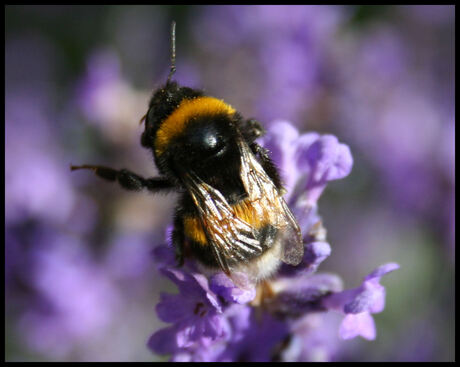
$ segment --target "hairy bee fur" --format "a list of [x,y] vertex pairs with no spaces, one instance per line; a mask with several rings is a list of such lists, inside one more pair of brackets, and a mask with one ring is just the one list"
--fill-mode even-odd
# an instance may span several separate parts
[[144,178],[128,170],[117,170],[106,167],[90,165],[72,166],[72,169],[91,169],[105,180],[116,181],[125,189],[134,190],[146,189],[152,192],[174,190],[180,193],[174,216],[174,227],[172,238],[179,266],[188,257],[195,257],[205,272],[223,271],[230,276],[243,272],[254,282],[267,278],[274,273],[282,262],[297,265],[303,257],[303,245],[299,226],[282,196],[284,192],[278,171],[269,156],[268,151],[257,144],[256,139],[264,134],[264,130],[259,122],[253,119],[244,119],[236,109],[219,99],[207,95],[201,90],[181,86],[171,78],[175,70],[175,29],[173,24],[172,37],[172,66],[167,82],[154,92],[143,120],[145,125],[140,144],[151,152],[160,177]]

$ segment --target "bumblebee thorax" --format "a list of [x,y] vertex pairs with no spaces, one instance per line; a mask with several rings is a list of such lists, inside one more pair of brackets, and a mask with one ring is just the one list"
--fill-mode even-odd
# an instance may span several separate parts
[[220,120],[225,123],[225,117],[231,118],[236,111],[230,106],[221,100],[213,97],[206,96],[202,96],[191,99],[183,99],[174,111],[167,117],[162,122],[156,134],[154,145],[155,154],[159,156],[164,152],[173,141],[179,137],[189,133],[191,142],[201,139],[201,142],[205,145],[212,146],[216,139],[218,134],[219,126],[213,129],[213,120]]
[[151,150],[160,173],[165,174],[170,177],[178,177],[183,172],[191,170],[208,175],[209,171],[222,170],[218,165],[236,165],[239,157],[236,142],[238,134],[237,122],[238,115],[235,109],[223,101],[217,98],[206,96],[200,91],[182,87],[178,87],[177,83],[173,82],[156,91],[152,98],[146,120],[146,126],[141,141],[143,145]]

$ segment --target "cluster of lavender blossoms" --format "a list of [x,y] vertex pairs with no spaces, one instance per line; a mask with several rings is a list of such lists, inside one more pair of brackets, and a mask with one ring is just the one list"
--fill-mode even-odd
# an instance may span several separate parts
[[349,148],[338,141],[335,136],[310,133],[299,135],[297,129],[287,122],[279,121],[271,125],[261,143],[270,150],[273,159],[280,169],[287,191],[285,199],[299,222],[303,235],[305,250],[303,261],[297,266],[283,264],[275,277],[247,289],[240,289],[222,272],[207,277],[199,272],[193,260],[187,260],[183,267],[178,268],[175,263],[173,250],[170,243],[158,246],[153,254],[161,273],[176,284],[179,292],[175,294],[162,293],[156,309],[159,319],[170,325],[152,334],[148,344],[155,353],[171,355],[171,361],[310,361],[331,359],[334,335],[321,319],[333,313],[343,318],[334,334],[342,339],[349,339],[359,336],[371,340],[377,337],[372,313],[380,313],[384,309],[385,289],[379,282],[382,276],[398,268],[398,264],[390,263],[380,266],[365,277],[361,285],[356,288],[344,290],[341,280],[337,275],[316,273],[318,266],[331,254],[331,248],[326,239],[326,233],[318,213],[317,201],[329,181],[344,178],[350,173],[353,161]]

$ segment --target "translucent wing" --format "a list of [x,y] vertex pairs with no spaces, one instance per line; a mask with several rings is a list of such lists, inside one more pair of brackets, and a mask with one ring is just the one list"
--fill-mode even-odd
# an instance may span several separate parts
[[282,249],[281,256],[281,260],[288,264],[297,265],[301,262],[304,252],[303,242],[300,228],[296,220],[285,201],[275,186],[253,154],[249,147],[244,141],[240,141],[239,146],[241,157],[241,174],[242,181],[250,200],[260,213],[260,215],[268,216],[270,223],[278,229],[276,241],[280,241]]
[[230,275],[230,264],[249,259],[262,253],[263,248],[257,239],[255,230],[245,221],[237,217],[233,209],[220,192],[204,182],[193,173],[185,174],[185,179],[186,185],[198,211],[201,222],[211,248],[218,263],[222,270]]
[[260,243],[259,228],[255,228],[244,220],[238,217],[233,208],[219,191],[206,183],[192,172],[184,174],[184,181],[197,209],[201,223],[211,249],[220,267],[225,273],[230,274],[232,265],[252,259],[263,253],[264,250],[279,242],[282,248],[280,259],[285,263],[296,265],[301,262],[303,255],[303,243],[300,229],[293,215],[276,187],[261,166],[246,143],[242,139],[237,143],[241,156],[240,176],[248,196],[248,200],[257,217],[262,218],[276,229],[276,237],[268,243]]

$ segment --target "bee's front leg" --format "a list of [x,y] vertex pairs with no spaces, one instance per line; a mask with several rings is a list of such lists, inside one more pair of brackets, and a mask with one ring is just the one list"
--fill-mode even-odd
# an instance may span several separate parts
[[165,190],[169,190],[173,188],[173,185],[167,179],[162,177],[144,178],[126,169],[116,170],[108,167],[92,165],[73,166],[72,164],[70,168],[72,171],[80,169],[90,169],[97,175],[102,178],[109,181],[116,181],[120,184],[122,188],[129,190],[137,191],[145,188],[146,189],[152,192],[157,192]]
[[249,144],[253,143],[256,139],[264,135],[265,135],[266,131],[265,130],[260,122],[254,119],[248,119],[242,123],[241,131],[246,141]]

